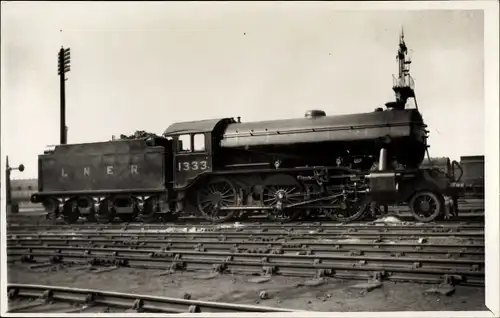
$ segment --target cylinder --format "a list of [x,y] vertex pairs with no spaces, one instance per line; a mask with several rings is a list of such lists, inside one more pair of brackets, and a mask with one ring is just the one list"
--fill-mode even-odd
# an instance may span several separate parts
[[386,148],[382,148],[380,149],[379,164],[379,171],[383,171],[387,170],[388,160],[387,150]]

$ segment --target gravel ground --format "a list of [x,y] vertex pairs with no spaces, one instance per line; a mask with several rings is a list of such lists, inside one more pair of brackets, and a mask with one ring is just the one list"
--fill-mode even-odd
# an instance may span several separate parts
[[[42,272],[28,269],[26,265],[10,264],[8,271],[8,283],[15,283],[50,285],[95,289],[111,290],[112,291],[182,298],[188,292],[192,299],[259,305],[318,311],[438,311],[487,310],[484,304],[484,288],[457,286],[454,294],[448,296],[423,293],[428,289],[437,286],[408,283],[384,282],[381,287],[368,292],[351,287],[364,281],[329,279],[325,284],[313,287],[303,285],[307,279],[276,276],[266,283],[250,283],[251,276],[224,274],[211,279],[196,279],[201,273],[176,273],[171,275],[161,276],[161,271],[120,268],[110,272],[97,273],[69,268],[51,272]],[[260,291],[266,291],[270,298],[262,300],[259,296]]]

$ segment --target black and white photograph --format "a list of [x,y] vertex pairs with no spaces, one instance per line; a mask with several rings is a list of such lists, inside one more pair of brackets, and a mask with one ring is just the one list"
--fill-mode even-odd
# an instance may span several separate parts
[[354,1],[350,2],[320,1],[117,1],[1,1],[1,263],[0,292],[1,316],[66,315],[183,314],[240,317],[268,316],[273,317],[499,317],[499,182],[498,1]]

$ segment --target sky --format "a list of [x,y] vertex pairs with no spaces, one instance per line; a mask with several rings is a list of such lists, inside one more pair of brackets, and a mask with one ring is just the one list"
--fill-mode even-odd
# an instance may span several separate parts
[[401,11],[338,10],[333,3],[180,3],[28,2],[3,2],[1,10],[1,74],[2,156],[8,155],[12,165],[25,164],[25,172],[12,172],[12,178],[37,178],[37,157],[47,146],[59,143],[59,79],[57,75],[57,53],[61,46],[71,47],[71,71],[67,74],[66,95],[68,143],[77,143],[110,140],[112,135],[131,134],[139,129],[161,134],[173,122],[240,116],[243,122],[303,117],[307,109],[323,109],[328,115],[369,112],[393,100],[392,75],[398,72],[396,58],[399,33],[403,26],[407,45],[412,51],[411,73],[414,79],[418,106],[430,131],[430,155],[435,158],[445,156],[457,160],[462,155],[484,155],[484,36],[482,11],[423,10]]

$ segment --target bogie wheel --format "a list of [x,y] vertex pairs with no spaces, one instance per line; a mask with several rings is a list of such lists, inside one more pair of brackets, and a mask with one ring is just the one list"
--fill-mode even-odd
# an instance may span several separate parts
[[220,210],[220,207],[225,207],[236,206],[237,202],[237,191],[233,184],[229,179],[222,177],[216,177],[197,190],[197,202],[198,210],[206,220],[217,223],[228,221],[234,216],[234,212],[229,210]]
[[430,191],[422,191],[414,194],[409,203],[410,210],[413,215],[415,219],[421,222],[432,222],[442,214],[444,205],[443,198]]
[[370,200],[366,197],[356,198],[348,198],[340,197],[334,200],[329,204],[333,205],[337,205],[340,207],[332,208],[328,208],[324,209],[324,212],[327,217],[335,221],[342,222],[352,222],[357,221],[363,218],[368,214],[369,210],[369,204]]
[[96,214],[96,218],[99,223],[101,223],[105,224],[111,222],[114,218],[115,215],[114,210],[111,204],[110,203],[109,199],[104,199],[100,204],[98,209],[98,213]]
[[272,175],[264,180],[264,183],[262,187],[261,198],[261,204],[266,207],[273,207],[272,211],[265,210],[271,220],[276,221],[284,222],[297,220],[301,216],[302,212],[301,209],[280,209],[278,205],[279,202],[283,206],[290,204],[298,203],[304,200],[304,186],[296,179],[290,175]]
[[80,216],[76,200],[69,200],[64,204],[63,209],[63,218],[66,223],[71,224],[75,223],[79,218]]

